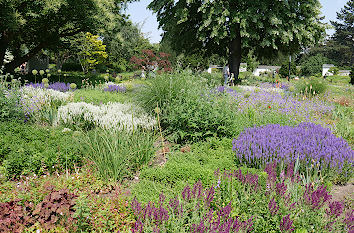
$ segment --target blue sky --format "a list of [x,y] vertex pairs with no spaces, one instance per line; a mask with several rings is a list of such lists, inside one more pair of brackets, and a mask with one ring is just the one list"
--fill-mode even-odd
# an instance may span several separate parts
[[[145,9],[152,0],[140,0],[139,2],[135,2],[128,5],[127,13],[132,17],[130,17],[133,22],[141,25],[142,32],[144,33],[147,38],[149,38],[152,43],[156,43],[160,41],[161,37],[160,34],[163,32],[160,30],[158,30],[158,23],[156,19],[156,16],[152,14],[152,11]],[[322,9],[322,13],[325,17],[325,22],[329,22],[331,20],[336,20],[336,14],[349,0],[320,0],[323,7]],[[333,34],[334,30],[328,30],[327,33],[329,34]]]

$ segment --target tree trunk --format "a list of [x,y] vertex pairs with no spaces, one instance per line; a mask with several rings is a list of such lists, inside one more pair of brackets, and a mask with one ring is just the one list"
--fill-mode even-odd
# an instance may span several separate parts
[[235,38],[230,41],[230,45],[229,50],[230,54],[229,55],[229,61],[230,73],[233,74],[234,78],[233,82],[235,83],[233,84],[238,84],[240,81],[239,76],[239,72],[241,60],[241,41],[240,28],[240,24],[237,24],[235,34],[236,35]]
[[44,43],[42,43],[40,44],[28,53],[25,55],[21,57],[15,57],[14,60],[9,63],[5,64],[5,73],[13,73],[15,69],[25,62],[26,62],[37,54],[44,48],[45,48],[46,44]]

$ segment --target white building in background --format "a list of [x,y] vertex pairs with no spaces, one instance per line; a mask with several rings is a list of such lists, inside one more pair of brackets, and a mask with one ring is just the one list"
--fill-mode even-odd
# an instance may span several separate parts
[[259,66],[254,70],[253,75],[258,76],[260,76],[261,73],[268,72],[275,72],[273,71],[277,70],[281,68],[281,66],[267,66],[261,65]]
[[[328,72],[330,68],[335,67],[333,64],[323,64],[322,69],[322,74],[323,78],[327,73],[327,75],[330,73]],[[333,75],[332,73],[331,75]]]
[[340,70],[338,74],[341,76],[350,76],[350,72],[352,71],[349,70]]

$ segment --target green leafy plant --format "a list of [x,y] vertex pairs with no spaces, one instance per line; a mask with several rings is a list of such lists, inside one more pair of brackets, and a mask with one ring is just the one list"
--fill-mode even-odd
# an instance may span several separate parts
[[61,128],[54,129],[52,128],[46,128],[28,124],[16,122],[0,122],[0,143],[1,147],[0,152],[0,164],[5,168],[5,174],[7,178],[18,177],[23,174],[25,175],[32,174],[42,174],[46,172],[62,171],[67,169],[69,170],[73,169],[75,165],[80,166],[82,161],[82,152],[80,151],[80,147],[75,140],[73,132],[62,132]]
[[290,66],[290,77],[289,75],[289,61],[286,62],[282,64],[280,69],[279,70],[279,75],[283,78],[288,77],[290,78],[291,75],[296,75],[297,73],[296,64],[293,62],[291,62]]
[[103,62],[108,56],[105,50],[106,50],[106,46],[104,45],[102,40],[100,40],[98,35],[92,35],[91,33],[87,32],[86,34],[79,43],[78,47],[79,49],[78,55],[79,57],[80,63],[84,72],[87,73],[90,69],[94,69],[96,65],[97,65]]
[[23,120],[24,118],[24,113],[20,106],[21,94],[20,96],[19,90],[19,86],[20,82],[19,81],[14,79],[9,75],[2,75],[0,72],[0,121],[11,120]]
[[339,68],[336,67],[332,67],[327,71],[333,74],[334,75],[338,75],[339,71]]
[[327,88],[327,84],[320,78],[314,77],[312,77],[308,79],[304,79],[300,81],[296,84],[296,89],[298,93],[308,96],[313,96],[324,93],[325,92]]
[[171,75],[162,75],[150,80],[147,86],[143,87],[137,95],[138,102],[148,111],[152,112],[155,108],[157,103],[161,110],[161,125],[165,132],[173,140],[177,142],[196,141],[210,137],[216,136],[221,137],[231,137],[238,134],[246,127],[273,122],[284,124],[285,122],[289,123],[289,119],[284,115],[268,111],[261,113],[252,108],[247,109],[247,111],[239,111],[239,108],[231,96],[224,92],[225,87],[216,88],[209,85],[208,80],[202,78],[198,75],[194,75],[190,73],[184,72]]

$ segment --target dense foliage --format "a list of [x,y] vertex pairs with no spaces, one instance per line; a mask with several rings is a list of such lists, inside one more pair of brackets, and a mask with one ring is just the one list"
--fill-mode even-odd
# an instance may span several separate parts
[[48,172],[52,172],[57,170],[62,171],[67,169],[69,170],[73,169],[75,165],[78,166],[82,165],[83,155],[77,140],[78,135],[72,132],[66,133],[61,131],[63,129],[52,129],[30,125],[24,123],[8,122],[0,122],[0,163],[4,170],[5,174],[8,178],[17,177],[21,175],[37,174],[38,175]]
[[301,80],[296,84],[296,88],[297,92],[306,96],[313,96],[324,93],[327,89],[327,85],[324,80],[321,79],[323,78],[311,77],[310,78]]
[[315,44],[324,36],[325,28],[320,19],[320,3],[318,0],[304,1],[293,0],[285,1],[274,1],[270,2],[260,1],[183,1],[155,0],[150,3],[149,8],[156,12],[159,24],[164,31],[164,38],[171,42],[171,46],[177,51],[183,50],[186,53],[194,53],[197,51],[204,50],[211,54],[215,53],[227,57],[230,64],[230,72],[235,73],[235,77],[238,77],[242,52],[251,49],[263,56],[270,55],[274,50],[285,51],[288,55],[298,51],[303,47]]
[[[230,101],[230,96],[209,87],[207,79],[199,76],[193,75],[183,72],[183,73],[172,75],[164,75],[158,76],[150,81],[148,85],[142,89],[138,96],[138,100],[146,110],[151,112],[158,107],[161,109],[161,126],[172,139],[178,142],[185,141],[195,141],[212,136],[226,136],[231,137],[241,132],[245,127],[249,127],[255,124],[260,125],[274,122],[283,124],[289,123],[289,119],[284,115],[277,115],[273,112],[269,111],[264,114],[257,113],[253,107],[251,107],[242,112],[237,110],[239,106]],[[214,84],[221,81],[217,80]]]
[[322,75],[322,68],[323,64],[329,64],[331,63],[329,59],[320,54],[317,54],[319,55],[305,57],[302,61],[301,64],[301,71],[302,75],[307,76],[315,75],[320,74]]

